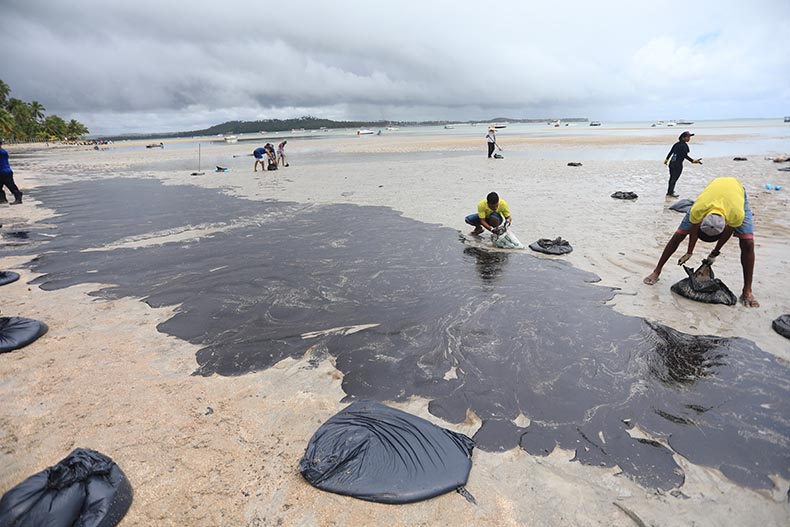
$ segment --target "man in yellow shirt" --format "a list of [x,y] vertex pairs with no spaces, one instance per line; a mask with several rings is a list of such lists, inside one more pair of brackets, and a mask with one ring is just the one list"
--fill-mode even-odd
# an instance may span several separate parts
[[721,249],[733,234],[739,239],[744,283],[740,300],[746,307],[760,307],[752,292],[752,281],[755,258],[753,221],[748,199],[742,184],[734,177],[715,178],[701,193],[667,244],[653,272],[642,280],[646,285],[654,285],[658,280],[663,267],[686,236],[690,234],[687,252],[678,260],[678,266],[691,259],[698,238],[708,243],[717,242],[714,249],[707,258],[712,263],[718,257]]
[[480,201],[477,208],[478,212],[466,216],[465,222],[475,227],[474,231],[469,234],[474,235],[478,235],[483,232],[483,229],[493,232],[493,229],[505,223],[509,226],[512,220],[508,204],[504,199],[500,199],[496,192],[492,192],[487,195],[486,199]]

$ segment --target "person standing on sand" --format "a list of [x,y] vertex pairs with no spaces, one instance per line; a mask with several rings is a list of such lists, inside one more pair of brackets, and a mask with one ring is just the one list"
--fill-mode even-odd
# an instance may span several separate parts
[[284,167],[288,167],[289,165],[286,160],[286,156],[284,150],[287,144],[287,140],[285,140],[279,144],[277,148],[277,163],[278,165],[282,164]]
[[685,130],[678,138],[678,142],[674,144],[665,159],[664,164],[669,166],[669,182],[666,197],[679,197],[675,192],[675,186],[683,170],[683,161],[688,160],[693,163],[697,164],[701,164],[701,159],[694,160],[688,155],[690,150],[688,144],[691,137],[696,135]]
[[14,196],[16,200],[10,204],[13,205],[22,204],[22,193],[18,188],[14,181],[13,174],[9,162],[9,156],[7,151],[3,147],[3,141],[0,139],[0,203],[7,203],[6,193],[3,190],[4,185]]
[[260,162],[262,168],[262,172],[266,170],[266,165],[264,161],[264,157],[266,154],[266,150],[264,147],[260,147],[253,150],[253,155],[255,158],[254,171],[257,172],[257,167]]
[[512,221],[508,204],[504,199],[500,199],[496,192],[492,192],[487,195],[486,199],[480,201],[477,206],[478,212],[469,215],[465,217],[465,223],[476,227],[470,234],[476,236],[483,232],[483,228],[493,233],[493,229],[505,223],[509,226]]
[[488,149],[488,158],[492,158],[496,144],[496,132],[494,127],[489,127],[488,134],[487,132],[486,138]]
[[719,255],[720,251],[733,234],[739,239],[744,282],[740,302],[747,307],[759,307],[759,303],[755,298],[752,291],[753,272],[755,260],[753,219],[745,189],[738,179],[731,177],[715,178],[703,191],[686,214],[677,230],[666,245],[662,254],[653,272],[642,280],[646,285],[653,285],[657,282],[664,266],[686,236],[690,235],[687,252],[677,261],[680,266],[691,258],[698,238],[706,242],[717,242],[715,247],[706,258],[711,265]]

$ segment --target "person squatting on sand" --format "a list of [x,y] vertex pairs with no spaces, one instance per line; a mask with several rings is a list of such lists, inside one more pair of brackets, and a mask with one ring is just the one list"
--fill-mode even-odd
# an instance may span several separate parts
[[710,253],[707,259],[711,265],[719,255],[722,248],[733,234],[739,239],[744,283],[740,300],[746,307],[759,307],[759,303],[755,298],[752,291],[752,282],[755,259],[753,219],[745,189],[738,179],[729,176],[713,179],[701,193],[667,244],[653,272],[642,280],[646,285],[653,285],[657,282],[664,266],[686,236],[690,234],[687,252],[677,261],[680,266],[691,258],[698,238],[706,242],[716,242],[716,246]]
[[282,164],[285,168],[289,166],[286,159],[286,155],[284,151],[288,140],[285,140],[279,144],[277,148],[277,163],[278,165]]
[[11,203],[11,205],[22,204],[22,193],[18,188],[14,181],[13,174],[9,162],[9,156],[7,151],[3,147],[3,141],[0,139],[0,203],[7,203],[6,195],[3,189],[4,185],[15,196],[15,201]]
[[488,158],[492,158],[496,144],[496,132],[494,127],[489,127],[488,134],[487,132],[486,138],[488,149]]
[[473,235],[479,235],[485,229],[491,232],[500,225],[505,223],[509,226],[512,221],[508,204],[504,199],[500,199],[496,192],[492,192],[487,195],[486,199],[480,201],[477,206],[478,212],[469,215],[464,218],[466,223],[475,227],[474,231],[469,234]]
[[253,155],[255,158],[254,170],[256,173],[259,162],[264,172],[266,169],[266,164],[264,161],[264,157],[266,154],[266,150],[264,147],[260,147],[253,150]]
[[693,163],[697,164],[701,164],[701,159],[694,160],[688,155],[690,150],[688,144],[691,137],[695,135],[685,130],[678,138],[678,142],[674,144],[664,160],[664,164],[669,166],[669,180],[667,192],[667,197],[679,197],[675,192],[675,185],[681,175],[683,168],[683,161],[687,159]]

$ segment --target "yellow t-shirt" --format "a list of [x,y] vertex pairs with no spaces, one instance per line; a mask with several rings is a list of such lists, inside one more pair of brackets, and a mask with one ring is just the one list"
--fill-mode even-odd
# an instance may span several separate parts
[[742,225],[745,217],[745,190],[739,180],[733,177],[721,177],[713,180],[698,197],[690,211],[689,218],[692,224],[700,224],[707,214],[715,213],[723,216],[727,225],[731,227],[736,228]]
[[497,210],[495,211],[488,207],[488,204],[486,199],[481,200],[478,204],[478,216],[482,219],[486,219],[490,216],[492,212],[496,212],[500,214],[503,218],[507,219],[510,215],[509,207],[506,201],[500,198],[498,204]]

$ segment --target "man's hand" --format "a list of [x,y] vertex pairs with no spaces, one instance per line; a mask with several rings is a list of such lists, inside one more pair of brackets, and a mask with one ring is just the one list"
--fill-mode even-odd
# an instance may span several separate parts
[[665,159],[663,163],[666,165],[668,164],[668,159]]
[[702,158],[698,159],[697,159],[692,162],[695,164],[702,164],[701,159]]
[[687,253],[680,257],[678,261],[678,265],[682,265],[688,261],[692,256],[692,253]]

